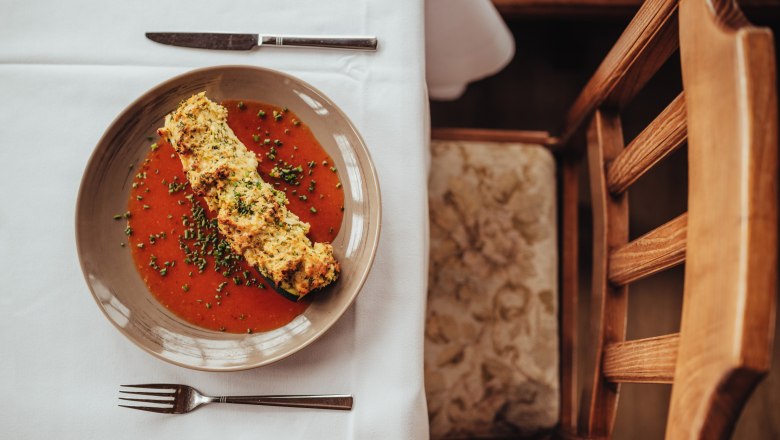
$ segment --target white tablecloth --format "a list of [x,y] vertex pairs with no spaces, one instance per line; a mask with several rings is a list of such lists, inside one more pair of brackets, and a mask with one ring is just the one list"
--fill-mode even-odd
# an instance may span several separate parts
[[[0,385],[0,438],[104,439],[255,438],[411,439],[427,437],[427,420],[422,378],[423,328],[427,259],[426,153],[427,114],[424,61],[424,6],[421,0],[308,0],[280,2],[268,0],[190,1],[5,0],[0,15],[0,263],[2,267]],[[373,270],[357,302],[324,338],[278,364],[236,373],[197,372],[167,364],[141,351],[111,326],[94,303],[80,272],[74,241],[74,208],[81,175],[91,150],[113,118],[136,97],[159,82],[193,68],[222,64],[249,64],[283,70],[315,85],[343,108],[363,134],[378,169],[384,212],[381,240]],[[168,416],[117,408],[119,384],[148,382],[187,383],[213,394],[269,394],[354,393],[355,409],[349,412],[225,405],[213,405],[186,416]],[[235,53],[172,48],[145,40],[143,32],[156,30],[257,32],[291,34],[370,34],[378,36],[381,49],[376,53],[274,48]]]

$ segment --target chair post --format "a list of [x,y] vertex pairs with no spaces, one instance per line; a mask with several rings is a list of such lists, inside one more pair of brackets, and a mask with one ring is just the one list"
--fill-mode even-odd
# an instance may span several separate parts
[[578,392],[578,342],[577,328],[579,269],[579,241],[578,237],[579,217],[579,160],[571,155],[567,155],[559,160],[561,213],[560,222],[560,253],[561,257],[560,320],[560,430],[569,435],[577,434]]
[[667,438],[724,438],[728,436],[743,405],[753,388],[769,368],[774,322],[777,250],[777,111],[773,38],[768,30],[749,26],[734,2],[723,0],[681,0],[679,13],[681,62],[687,109],[689,168],[689,200],[685,288],[678,357],[667,426]]

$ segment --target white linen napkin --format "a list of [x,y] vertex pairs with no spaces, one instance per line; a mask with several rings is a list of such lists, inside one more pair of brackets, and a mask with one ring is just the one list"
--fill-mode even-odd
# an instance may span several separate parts
[[426,75],[430,98],[436,100],[453,100],[459,98],[465,91],[468,83],[493,75],[505,67],[513,58],[515,51],[515,45],[513,36],[503,20],[490,1],[461,0],[426,0]]

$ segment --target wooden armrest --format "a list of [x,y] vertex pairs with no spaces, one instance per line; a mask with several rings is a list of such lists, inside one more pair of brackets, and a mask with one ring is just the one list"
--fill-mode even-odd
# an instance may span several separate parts
[[432,139],[441,140],[483,141],[494,142],[513,142],[535,144],[549,146],[554,144],[558,141],[547,132],[541,131],[507,130],[483,129],[461,128],[432,128],[431,135]]

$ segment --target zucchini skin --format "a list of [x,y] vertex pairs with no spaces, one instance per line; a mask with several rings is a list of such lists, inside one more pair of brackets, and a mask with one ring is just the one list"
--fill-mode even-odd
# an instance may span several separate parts
[[289,291],[280,286],[277,285],[271,280],[263,274],[258,269],[257,271],[266,283],[269,286],[278,294],[290,301],[295,302],[300,302],[303,298],[320,291],[325,290],[333,284],[320,288],[311,291],[304,295],[297,294]]
[[302,295],[296,294],[285,289],[273,282],[270,278],[265,275],[259,270],[257,271],[266,283],[269,286],[278,294],[290,301],[294,302],[298,302],[306,295]]

